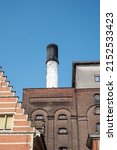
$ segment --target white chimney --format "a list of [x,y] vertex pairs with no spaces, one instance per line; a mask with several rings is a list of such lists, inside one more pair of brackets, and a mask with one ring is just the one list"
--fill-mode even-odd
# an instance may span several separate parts
[[58,64],[59,66],[58,57],[58,46],[55,44],[49,44],[47,47],[47,53],[46,68],[46,88],[57,88],[58,86]]

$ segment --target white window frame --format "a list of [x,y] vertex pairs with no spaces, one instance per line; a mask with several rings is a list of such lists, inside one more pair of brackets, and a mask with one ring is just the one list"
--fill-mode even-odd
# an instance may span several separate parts
[[[2,115],[4,118],[3,122],[4,120],[3,126],[4,127],[0,129],[0,131],[8,131],[12,130],[13,122],[13,114],[0,114],[0,118]],[[7,124],[8,119],[7,121],[7,119],[10,115],[12,118],[11,124],[9,129],[8,130],[6,126]]]

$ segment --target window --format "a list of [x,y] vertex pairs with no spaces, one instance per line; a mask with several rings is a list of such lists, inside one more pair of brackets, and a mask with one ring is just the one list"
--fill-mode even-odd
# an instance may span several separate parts
[[95,95],[94,93],[94,100],[99,101],[100,99],[100,94],[96,93]]
[[59,147],[59,150],[67,150],[67,147]]
[[41,119],[41,121],[44,120],[44,116],[42,115],[36,115],[35,117],[35,121],[36,120],[40,121]]
[[39,134],[44,134],[45,132],[45,127],[40,127],[42,128],[37,128],[37,130],[41,133]]
[[59,128],[58,133],[61,134],[68,134],[67,128]]
[[12,123],[13,115],[6,114],[4,115],[0,115],[0,130],[11,130],[12,126]]
[[100,75],[95,75],[94,78],[95,82],[100,82]]
[[58,116],[58,120],[67,120],[67,116],[65,114],[61,114]]
[[100,133],[100,123],[96,123],[96,132]]
[[99,115],[100,113],[100,107],[98,106],[96,106],[94,111],[95,115]]

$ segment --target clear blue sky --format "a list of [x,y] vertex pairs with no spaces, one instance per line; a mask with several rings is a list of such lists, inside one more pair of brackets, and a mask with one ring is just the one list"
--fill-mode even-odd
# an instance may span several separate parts
[[23,88],[41,88],[45,87],[46,79],[46,67],[45,63],[46,59],[46,46],[51,43],[56,43],[59,48],[59,87],[71,87],[72,77],[72,61],[79,61],[100,60],[100,38],[99,40],[100,32],[100,4],[99,0],[0,0],[0,64],[5,72],[5,75],[9,77],[7,79],[13,87],[13,90],[16,91],[16,96],[19,96],[22,100],[22,92]]

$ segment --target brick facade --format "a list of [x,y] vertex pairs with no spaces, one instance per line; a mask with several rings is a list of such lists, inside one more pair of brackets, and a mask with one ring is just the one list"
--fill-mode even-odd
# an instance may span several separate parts
[[[95,94],[99,95],[100,91],[100,88],[96,87],[96,82],[95,85],[95,89],[94,87],[78,88],[74,87],[70,88],[34,88],[24,89],[23,92],[23,101],[22,106],[27,111],[25,112],[29,114],[29,118],[30,118],[32,122],[32,126],[35,126],[38,130],[42,130],[44,135],[48,150],[60,150],[64,149],[69,150],[89,150],[86,143],[87,143],[87,139],[90,134],[98,132],[96,127],[97,125],[100,121],[99,117],[99,113],[95,113],[96,107],[100,106],[100,101],[95,99]],[[74,72],[73,83],[73,85],[75,85],[76,69],[77,68],[73,68]],[[95,65],[100,65],[96,61]],[[95,70],[96,66],[93,70],[93,73]],[[42,118],[43,116],[43,119],[39,119],[39,117]],[[83,83],[85,87],[85,82]],[[61,116],[64,118],[59,118]],[[87,62],[86,65],[88,66]],[[90,65],[92,64],[91,62]]]
[[86,145],[87,137],[88,139],[88,134],[95,133],[96,131],[96,123],[100,122],[99,115],[95,115],[95,107],[98,106],[99,106],[99,100],[98,102],[94,100],[94,97],[93,97],[95,93],[99,93],[100,92],[99,89],[78,89],[76,90],[77,98],[77,105],[78,121],[79,137],[79,141],[80,147],[79,145],[79,150],[86,150],[88,149]]
[[[29,115],[29,117],[32,121],[32,125],[36,127],[38,129],[43,127],[44,125],[45,131],[45,138],[47,145],[48,150],[59,150],[59,147],[66,147],[70,150],[88,150],[87,146],[86,145],[87,138],[90,133],[96,132],[96,123],[99,122],[99,115],[95,115],[94,112],[95,107],[99,105],[99,102],[95,101],[93,97],[95,93],[99,93],[99,89],[86,89],[64,88],[56,88],[50,89],[44,88],[46,89],[24,89],[23,94],[23,107]],[[59,134],[58,132],[59,128],[65,128],[69,131],[68,132],[67,134]],[[59,121],[58,116],[62,114],[66,114],[67,118],[66,120],[60,120]],[[36,121],[35,119],[36,115],[40,115],[39,114],[44,116],[44,120],[42,120]]]
[[[54,88],[50,89],[44,88],[46,89],[24,89],[23,94],[23,108],[25,108],[25,109],[32,121],[32,125],[35,126],[36,126],[37,129],[44,127],[45,133],[44,133],[47,146],[48,150],[58,150],[59,147],[64,147],[62,146],[69,147],[70,150],[71,149],[73,148],[72,145],[74,146],[74,150],[76,150],[78,146],[77,141],[78,137],[77,130],[77,117],[76,106],[75,89],[73,88]],[[44,116],[44,120],[35,120],[36,115],[37,115],[40,114]],[[58,120],[58,116],[61,114],[67,115],[66,116],[67,119],[63,120]],[[67,129],[67,133],[64,134],[58,133],[60,128],[65,128]]]
[[[26,120],[28,119],[28,115],[24,115],[24,109],[21,108],[21,104],[19,103],[18,102],[18,97],[15,96],[15,92],[12,91],[12,87],[10,86],[6,76],[4,76],[4,72],[3,72],[0,67],[0,150],[32,150],[33,148],[33,140],[34,136],[35,128],[31,127],[31,122]],[[10,123],[10,127],[9,125]]]

